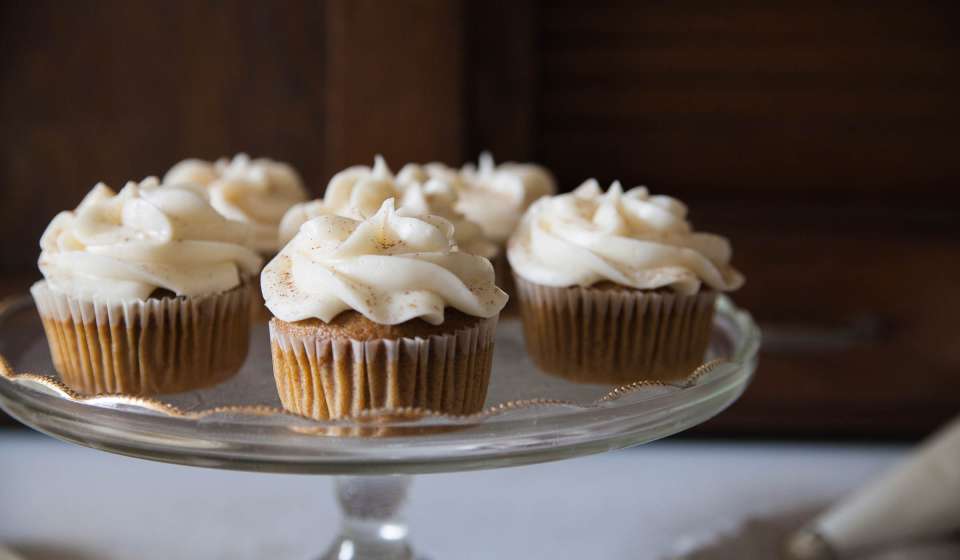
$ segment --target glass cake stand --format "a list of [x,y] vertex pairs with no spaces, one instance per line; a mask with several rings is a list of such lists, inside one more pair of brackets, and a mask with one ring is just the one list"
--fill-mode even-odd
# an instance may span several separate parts
[[19,421],[53,437],[92,448],[150,460],[213,468],[269,472],[337,475],[336,492],[343,516],[341,534],[322,559],[413,559],[402,514],[410,482],[408,475],[505,467],[564,459],[651,442],[700,424],[726,408],[743,393],[755,369],[761,335],[750,316],[724,297],[719,299],[710,348],[704,364],[684,380],[672,383],[638,382],[622,386],[576,384],[538,372],[524,352],[520,324],[516,318],[503,318],[498,328],[493,372],[485,410],[475,415],[454,417],[417,410],[376,411],[353,419],[319,422],[282,411],[273,383],[265,324],[256,325],[252,333],[250,354],[239,375],[215,388],[152,399],[123,395],[80,396],[58,382],[37,314],[28,296],[0,301],[0,406]]

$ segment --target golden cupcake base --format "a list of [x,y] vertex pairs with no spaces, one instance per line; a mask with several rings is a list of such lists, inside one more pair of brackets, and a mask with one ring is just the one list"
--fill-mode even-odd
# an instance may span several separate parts
[[527,350],[538,367],[548,373],[579,383],[622,384],[640,380],[675,381],[687,376],[702,363],[709,343],[717,293],[707,292],[686,296],[663,292],[650,292],[617,287],[553,287],[538,285],[516,275],[515,280]]
[[31,290],[42,320],[54,366],[66,384],[81,394],[121,393],[136,395],[150,395],[175,393],[208,387],[224,381],[236,373],[244,363],[248,351],[251,314],[252,284],[246,283],[224,293],[200,297],[169,297],[128,302],[85,301],[53,290],[44,280],[34,285]]
[[339,337],[325,328],[310,329],[273,318],[270,323],[270,331],[273,366],[279,397],[285,409],[315,419],[333,419],[359,415],[366,410],[415,408],[456,415],[480,412],[486,398],[492,365],[495,330],[498,318],[492,317],[446,334],[361,340]]

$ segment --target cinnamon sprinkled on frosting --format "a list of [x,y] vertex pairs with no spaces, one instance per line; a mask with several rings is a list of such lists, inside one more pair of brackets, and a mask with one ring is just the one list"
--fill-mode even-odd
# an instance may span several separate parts
[[548,286],[589,286],[607,281],[635,289],[669,288],[681,294],[694,294],[704,284],[715,290],[728,291],[738,289],[744,282],[743,276],[730,265],[732,251],[728,240],[714,234],[695,232],[686,218],[687,208],[678,200],[662,195],[650,195],[646,188],[638,187],[625,191],[617,181],[605,193],[592,178],[571,193],[541,199],[529,209],[509,243],[508,257],[514,272],[529,281]]
[[267,307],[280,319],[290,322],[313,318],[328,322],[345,310],[353,309],[377,324],[392,325],[419,317],[431,324],[442,324],[446,307],[451,307],[469,315],[486,318],[496,315],[506,303],[507,295],[494,285],[494,271],[488,259],[457,250],[453,224],[437,216],[417,214],[411,210],[395,208],[394,198],[386,199],[375,214],[362,221],[341,216],[323,215],[305,222],[293,239],[263,271],[261,284]]

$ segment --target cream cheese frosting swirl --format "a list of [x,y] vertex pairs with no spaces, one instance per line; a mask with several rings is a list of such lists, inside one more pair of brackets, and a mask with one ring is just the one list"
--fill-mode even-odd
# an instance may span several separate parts
[[464,180],[459,170],[450,167],[442,163],[435,162],[424,164],[408,163],[397,174],[397,182],[403,185],[418,183],[424,184],[432,179],[439,180],[451,185],[458,194],[466,187]]
[[256,275],[262,262],[261,258],[248,247],[249,229],[246,225],[223,218],[205,199],[201,187],[193,185],[162,186],[152,177],[139,183],[129,182],[118,194],[102,183],[95,186],[75,210],[62,212],[55,217],[42,236],[39,267],[51,288],[83,298],[99,298],[122,301],[147,299],[156,289],[164,289],[185,296],[198,296],[226,291],[240,284],[243,275]]
[[362,221],[340,216],[324,215],[306,222],[295,237],[263,270],[261,284],[266,305],[277,318],[290,322],[313,318],[328,322],[342,312],[352,309],[379,324],[392,325],[419,318],[433,324],[442,324],[445,310],[448,306],[473,316],[485,318],[496,316],[506,303],[507,295],[494,285],[494,270],[488,259],[455,250],[454,226],[445,219],[435,216],[417,216],[407,209],[397,210],[393,199],[388,199],[374,215]]
[[467,219],[456,207],[459,190],[454,186],[459,179],[456,173],[443,173],[442,164],[429,164],[425,166],[406,164],[395,177],[383,159],[378,155],[372,168],[364,166],[351,167],[335,175],[331,181],[323,199],[297,204],[286,213],[280,225],[280,240],[285,243],[294,237],[304,223],[313,218],[325,215],[337,215],[362,220],[374,214],[388,198],[396,198],[401,208],[409,208],[413,213],[435,215],[446,219],[454,225],[456,242],[461,251],[492,258],[499,252],[499,247],[488,239],[479,225]]
[[376,155],[374,167],[360,166],[353,166],[342,171],[333,176],[328,185],[323,198],[324,206],[335,214],[360,220],[366,219],[377,212],[385,200],[399,196],[400,188],[382,156]]
[[314,218],[327,215],[336,215],[336,212],[327,207],[322,199],[316,199],[306,202],[298,203],[290,208],[285,214],[281,221],[279,228],[279,238],[282,244],[284,245],[294,238],[303,224]]
[[449,183],[435,179],[429,179],[426,183],[412,182],[405,187],[401,199],[401,207],[419,215],[434,215],[444,218],[453,224],[455,231],[455,238],[458,249],[465,252],[489,258],[496,256],[499,251],[499,247],[487,238],[479,225],[469,220],[461,213],[454,208],[459,196]]
[[436,162],[423,165],[409,164],[402,169],[396,178],[400,184],[425,183],[431,179],[441,180],[452,186],[458,194],[455,209],[471,221],[479,225],[487,238],[502,245],[514,230],[524,211],[538,198],[553,194],[556,189],[555,182],[551,174],[541,166],[510,162],[496,165],[491,154],[485,152],[480,155],[478,166],[468,163],[458,170]]
[[279,233],[281,244],[286,244],[297,234],[301,226],[310,219],[325,215],[337,215],[362,220],[376,213],[386,199],[400,197],[401,191],[384,159],[377,154],[373,167],[363,166],[352,166],[334,175],[328,184],[323,198],[296,204],[287,211],[280,222]]
[[189,159],[179,162],[166,173],[162,183],[175,185],[189,183],[203,185],[207,190],[210,203],[216,210],[229,219],[249,224],[253,232],[252,245],[257,251],[267,254],[276,252],[281,245],[278,235],[278,228],[285,213],[293,205],[307,199],[307,193],[298,174],[290,165],[265,158],[250,159],[246,154],[238,154],[231,160],[224,158],[212,163],[196,159]]
[[625,191],[616,181],[605,194],[592,178],[571,193],[541,199],[531,206],[509,243],[508,258],[514,271],[528,281],[547,286],[587,286],[606,281],[638,289],[670,288],[681,294],[695,294],[704,283],[711,289],[727,291],[740,287],[745,279],[730,264],[732,253],[730,244],[725,238],[712,234],[695,232],[686,218],[687,208],[679,201],[668,196],[650,195],[646,188],[638,187]]
[[479,224],[489,238],[499,243],[504,243],[515,229],[522,215],[533,202],[543,196],[552,195],[556,190],[555,181],[547,170],[537,165],[508,162],[497,166],[491,155],[485,152],[480,155],[478,167],[467,163],[460,172],[462,187],[457,207],[467,218]]

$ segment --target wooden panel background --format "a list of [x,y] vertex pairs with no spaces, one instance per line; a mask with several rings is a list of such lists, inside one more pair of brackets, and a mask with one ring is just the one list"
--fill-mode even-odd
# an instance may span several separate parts
[[375,153],[383,154],[395,171],[408,161],[458,161],[462,158],[461,147],[464,134],[462,68],[463,62],[462,3],[442,0],[424,0],[401,2],[382,2],[375,0],[328,0],[328,53],[327,122],[327,148],[328,174],[357,163],[371,165]]
[[960,309],[952,284],[960,275],[960,211],[953,202],[960,174],[955,137],[960,121],[960,4],[943,0],[735,2],[619,2],[303,0],[273,5],[251,2],[38,2],[0,3],[0,239],[0,293],[19,287],[35,275],[36,241],[52,214],[75,203],[98,179],[114,183],[158,173],[186,155],[212,158],[241,151],[291,161],[318,194],[332,172],[383,153],[396,168],[404,161],[441,159],[455,164],[488,148],[500,159],[536,159],[554,170],[564,190],[589,177],[643,184],[689,201],[697,227],[729,234],[749,281],[736,299],[753,311],[769,333],[759,376],[744,399],[706,428],[716,433],[916,436],[960,410],[960,330],[952,324]]
[[[54,213],[75,205],[98,180],[120,187],[124,181],[161,173],[184,157],[214,158],[243,151],[293,162],[314,192],[321,193],[331,173],[352,164],[371,163],[375,152],[397,163],[426,159],[460,160],[463,134],[461,64],[462,4],[440,0],[419,0],[397,3],[369,0],[291,1],[280,5],[243,1],[216,2],[208,1],[132,2],[109,0],[81,3],[8,1],[0,5],[0,237],[19,241],[3,245],[0,273],[13,274],[34,269],[39,235]],[[430,29],[430,33],[411,33],[410,29]]]
[[538,152],[562,175],[576,177],[600,168],[604,178],[625,177],[689,190],[756,189],[750,195],[778,196],[785,191],[801,191],[804,198],[838,190],[869,191],[948,187],[960,174],[960,162],[952,141],[960,121],[960,44],[957,40],[960,8],[955,2],[884,1],[880,2],[704,2],[602,2],[587,9],[581,4],[544,2],[541,13],[542,82]]
[[98,180],[120,187],[124,181],[162,172],[184,156],[213,158],[243,150],[294,161],[311,184],[324,178],[324,127],[324,5],[313,3],[292,3],[277,12],[260,3],[166,2],[59,2],[45,1],[0,3],[0,37],[0,123],[0,235],[18,241],[4,247],[0,271],[32,269],[38,252],[34,243],[51,217],[58,211],[76,204]]

